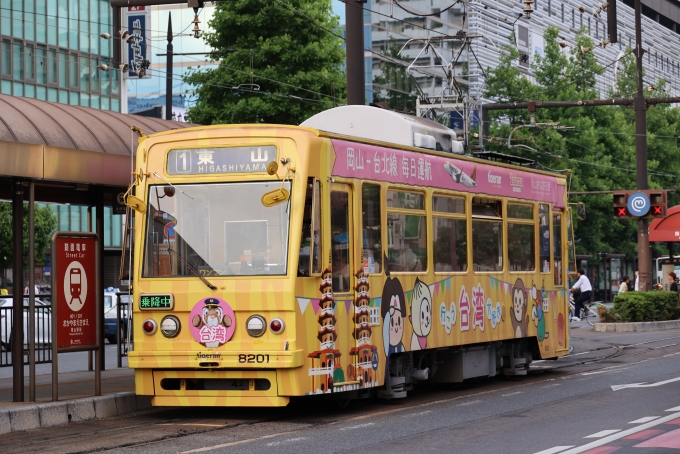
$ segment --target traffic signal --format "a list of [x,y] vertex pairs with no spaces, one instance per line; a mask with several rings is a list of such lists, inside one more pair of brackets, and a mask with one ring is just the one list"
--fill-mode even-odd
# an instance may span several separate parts
[[666,191],[647,191],[649,196],[650,202],[650,212],[644,217],[651,218],[666,218],[667,198]]
[[617,219],[625,219],[634,218],[629,213],[626,206],[629,193],[626,190],[621,192],[616,192],[613,194],[614,216]]
[[614,218],[619,219],[666,218],[667,200],[667,194],[665,190],[644,190],[642,191],[619,191],[613,193]]

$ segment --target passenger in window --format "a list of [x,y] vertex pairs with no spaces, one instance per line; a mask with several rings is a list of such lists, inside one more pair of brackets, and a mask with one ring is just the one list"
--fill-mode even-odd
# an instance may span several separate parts
[[416,254],[409,246],[402,254],[405,271],[422,271],[422,264],[417,254]]

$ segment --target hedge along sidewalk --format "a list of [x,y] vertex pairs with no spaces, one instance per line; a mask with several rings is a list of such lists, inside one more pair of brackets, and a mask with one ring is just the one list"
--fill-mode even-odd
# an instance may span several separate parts
[[669,321],[637,322],[627,323],[596,323],[594,326],[596,332],[632,332],[651,331],[675,329],[680,329],[680,320],[671,320]]
[[38,403],[21,403],[14,405],[0,407],[0,435],[20,431],[64,425],[73,422],[117,416],[151,408],[151,396],[137,396],[131,392],[124,392],[100,396],[54,402]]
[[651,291],[649,292],[628,292],[617,295],[614,299],[613,306],[609,311],[599,310],[600,316],[602,322],[610,324],[629,323],[675,321],[680,319],[680,303],[677,292],[661,291]]

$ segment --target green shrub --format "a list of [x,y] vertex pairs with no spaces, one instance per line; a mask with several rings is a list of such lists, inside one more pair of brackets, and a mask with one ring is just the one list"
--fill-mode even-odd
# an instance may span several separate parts
[[617,295],[614,299],[614,305],[607,315],[601,318],[606,322],[634,322],[657,321],[672,320],[680,318],[680,302],[678,298],[678,293],[674,292],[660,291],[653,291],[651,292],[629,292]]

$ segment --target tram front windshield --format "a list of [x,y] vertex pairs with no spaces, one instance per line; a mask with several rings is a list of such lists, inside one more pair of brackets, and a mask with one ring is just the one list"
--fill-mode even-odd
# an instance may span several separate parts
[[[261,201],[263,194],[279,188],[281,183],[267,182],[165,185],[149,186],[143,272],[143,277],[195,277],[198,272],[201,276],[282,275],[287,274],[287,250],[289,231],[289,203],[282,203],[269,207],[264,206]],[[286,182],[283,187],[290,191],[290,183]]]

